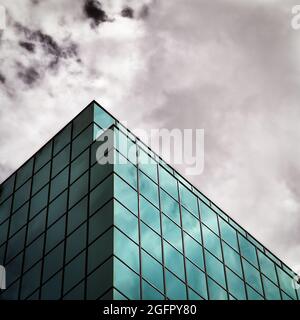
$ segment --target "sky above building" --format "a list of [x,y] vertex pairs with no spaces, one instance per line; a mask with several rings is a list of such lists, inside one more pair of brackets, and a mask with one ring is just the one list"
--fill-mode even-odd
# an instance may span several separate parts
[[0,4],[6,9],[6,28],[0,32],[0,182],[5,179],[91,101],[96,100],[119,119],[126,122],[129,128],[205,129],[205,169],[200,176],[187,177],[190,181],[285,262],[296,269],[300,264],[300,131],[299,127],[300,113],[300,32],[291,28],[292,8],[296,3],[288,0],[184,0],[112,0],[93,1],[79,0],[0,0]]

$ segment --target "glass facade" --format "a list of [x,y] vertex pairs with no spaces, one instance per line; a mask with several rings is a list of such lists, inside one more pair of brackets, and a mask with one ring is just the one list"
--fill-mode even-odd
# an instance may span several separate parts
[[[299,299],[299,293],[292,286],[293,272],[219,208],[155,154],[128,130],[96,103],[92,103],[0,186],[0,264],[6,266],[7,280],[7,289],[0,292],[0,299],[80,299],[138,299],[159,300],[163,299],[218,300],[274,300]],[[95,138],[104,136],[108,128],[113,129],[113,142],[101,155],[115,159],[114,164],[99,164],[99,147],[103,146],[104,140]]]

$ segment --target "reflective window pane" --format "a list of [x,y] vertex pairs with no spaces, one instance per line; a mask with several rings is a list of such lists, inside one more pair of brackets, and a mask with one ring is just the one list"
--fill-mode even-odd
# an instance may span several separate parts
[[140,199],[140,216],[141,220],[145,222],[147,224],[158,233],[160,234],[161,233],[160,228],[160,213],[158,209],[145,199],[141,196]]
[[159,165],[160,182],[160,186],[166,191],[176,200],[178,200],[178,196],[177,181],[172,175],[160,166]]
[[180,214],[179,203],[176,201],[170,196],[162,189],[160,190],[161,204],[161,208],[162,212],[166,214],[169,217],[175,222],[179,225],[180,225]]
[[200,214],[202,222],[217,234],[219,234],[218,226],[218,222],[216,213],[211,209],[204,203],[201,200],[200,203]]
[[229,246],[225,243],[223,241],[223,251],[225,263],[226,265],[240,276],[243,277],[241,262],[241,258],[239,254],[236,252]]
[[163,269],[161,264],[160,264],[145,252],[143,250],[142,252],[142,276],[150,283],[161,291],[163,292]]
[[253,244],[248,241],[247,239],[240,235],[239,236],[240,250],[243,257],[244,257],[250,262],[254,265],[258,267],[258,263],[257,259],[256,250]]
[[34,175],[33,179],[32,194],[34,194],[39,190],[46,184],[47,184],[50,178],[50,169],[51,167],[49,162],[47,165],[46,165]]
[[136,300],[140,299],[140,283],[139,276],[132,271],[120,261],[118,259],[114,259],[114,286],[123,293],[130,299],[132,300]]
[[168,218],[164,215],[162,215],[163,235],[163,237],[171,243],[175,248],[181,252],[182,252],[182,240],[181,229],[174,223]]
[[173,274],[166,270],[166,293],[168,298],[172,300],[186,300],[186,288],[185,284],[176,277]]
[[226,267],[226,272],[228,285],[228,289],[231,294],[237,299],[240,300],[246,300],[246,295],[244,282],[236,275],[231,271],[227,268]]
[[54,157],[52,163],[52,177],[56,176],[59,172],[69,164],[70,160],[70,145],[66,146],[61,152]]
[[202,224],[203,239],[203,243],[206,248],[212,253],[220,259],[222,260],[222,254],[221,247],[220,238],[213,233],[213,232],[203,225]]
[[292,278],[285,272],[281,269],[277,267],[277,271],[279,280],[280,287],[291,297],[294,299],[297,299],[295,290],[294,289],[291,284]]
[[200,229],[200,225],[198,219],[197,219],[187,210],[182,207],[182,223],[183,229],[199,242],[202,243]]
[[155,161],[147,154],[141,149],[139,147],[139,169],[143,171],[146,174],[153,180],[156,182],[157,182],[157,165]]
[[198,208],[197,199],[196,197],[191,191],[181,184],[179,184],[180,196],[181,204],[185,206],[190,212],[198,218],[199,217],[198,212]]
[[267,276],[276,284],[278,284],[276,272],[275,268],[275,264],[264,254],[262,252],[258,251],[258,255],[261,271],[263,273]]
[[205,249],[205,254],[206,270],[209,276],[210,276],[224,287],[225,287],[225,277],[223,264],[213,256],[207,251]]
[[268,300],[281,300],[280,292],[279,288],[268,279],[264,276],[262,276],[264,289],[265,295]]
[[179,278],[183,280],[185,279],[184,274],[184,265],[183,256],[174,248],[165,241],[164,242],[164,250],[165,266],[171,271],[176,274]]
[[221,232],[221,236],[224,241],[225,241],[236,250],[239,251],[237,238],[237,234],[233,227],[230,226],[227,222],[222,219],[219,219],[220,226]]
[[184,239],[185,253],[186,257],[192,261],[194,263],[200,268],[203,270],[204,270],[203,250],[201,246],[193,239],[188,235],[185,232],[184,234]]
[[142,248],[143,248],[158,260],[161,261],[162,259],[161,238],[154,232],[148,227],[143,223],[141,223],[141,244]]
[[208,278],[208,283],[209,299],[212,300],[228,300],[227,292],[216,283],[212,280]]
[[257,269],[256,269],[250,264],[245,260],[243,258],[242,261],[245,275],[245,279],[247,283],[248,283],[255,289],[260,293],[262,294],[262,286],[261,282],[260,275]]
[[158,188],[158,186],[150,179],[144,174],[140,171],[139,172],[139,185],[140,193],[153,204],[157,207],[159,207]]
[[151,286],[145,281],[143,279],[142,284],[142,292],[143,300],[164,300],[164,296]]
[[191,263],[188,261],[186,261],[187,277],[188,285],[201,295],[203,297],[207,300],[207,296],[206,279],[205,274]]
[[[115,229],[114,232],[114,254],[123,261],[136,272],[139,273],[139,250],[138,246],[127,237],[123,234],[117,229]],[[126,250],[123,249],[126,248]]]
[[138,199],[136,191],[116,175],[114,175],[114,194],[117,199],[126,207],[135,214],[137,215],[138,213]]

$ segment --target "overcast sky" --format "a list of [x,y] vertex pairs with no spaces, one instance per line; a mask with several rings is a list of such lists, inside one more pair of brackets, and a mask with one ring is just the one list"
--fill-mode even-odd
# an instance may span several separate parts
[[111,0],[93,1],[75,0],[0,0],[7,13],[7,25],[0,38],[0,182],[5,179],[94,98],[121,120],[127,121],[129,128],[197,128],[205,130],[205,169],[202,175],[190,178],[195,185],[290,266],[300,265],[300,71],[300,32],[291,28],[291,9],[298,1],[280,0]]

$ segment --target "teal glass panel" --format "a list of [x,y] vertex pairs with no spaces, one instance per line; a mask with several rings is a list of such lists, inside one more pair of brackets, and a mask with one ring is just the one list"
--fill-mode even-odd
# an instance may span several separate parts
[[205,254],[206,270],[207,274],[224,287],[225,287],[225,277],[223,264],[213,256],[207,251],[205,249]]
[[188,288],[188,292],[189,300],[195,300],[193,301],[200,300],[204,300],[204,299],[194,292],[192,289]]
[[84,251],[67,265],[65,268],[64,273],[64,293],[68,292],[71,289],[83,279],[85,275],[86,257],[86,252]]
[[277,277],[276,273],[275,266],[274,262],[269,259],[265,254],[259,251],[258,250],[258,255],[260,266],[261,272],[271,279],[274,283],[278,285]]
[[79,284],[73,289],[66,294],[63,298],[63,300],[84,300],[85,282],[83,281]]
[[176,200],[178,200],[178,196],[177,181],[172,175],[160,166],[159,165],[160,182],[160,186],[166,191]]
[[71,139],[71,124],[69,124],[57,135],[55,136],[53,144],[53,154],[55,155],[61,150],[68,144],[70,143]]
[[176,277],[173,274],[166,270],[165,277],[166,275],[166,293],[168,298],[172,300],[185,300],[187,299],[186,292],[186,288],[185,284]]
[[6,242],[8,234],[9,221],[7,220],[6,222],[0,225],[0,246],[5,242]]
[[[117,229],[115,227],[114,232],[114,254],[123,261],[136,272],[139,273],[139,247],[127,237]],[[123,249],[126,248],[126,250]]]
[[137,192],[120,178],[116,175],[114,175],[114,194],[116,198],[117,199],[125,206],[136,215],[138,214],[138,199]]
[[46,252],[48,252],[54,247],[61,241],[64,239],[65,235],[65,216],[60,219],[47,230],[46,247]]
[[140,171],[139,172],[139,189],[141,194],[153,204],[157,207],[159,207],[158,187],[155,183],[144,174]]
[[162,256],[161,239],[158,235],[143,223],[141,223],[141,245],[143,249],[144,249],[158,260],[161,262],[162,260]]
[[[113,197],[113,177],[112,175],[107,178],[98,186],[92,191],[90,193],[90,214],[94,213],[98,210],[109,200]],[[117,181],[115,185],[115,186],[117,190],[121,191],[118,192],[125,191],[123,187],[123,191],[119,186],[119,189],[116,187]],[[123,199],[124,195],[124,194],[119,197],[119,198]]]
[[263,293],[262,288],[261,280],[260,275],[257,269],[255,268],[245,260],[243,258],[242,260],[245,277],[246,282],[249,284],[261,294]]
[[41,262],[40,262],[36,265],[26,273],[24,274],[22,279],[21,294],[21,299],[24,299],[30,295],[34,291],[38,288],[40,284],[41,270]]
[[88,272],[90,272],[94,270],[107,259],[113,254],[113,235],[112,228],[111,228],[97,239],[97,240],[90,245],[88,249]]
[[162,215],[163,235],[164,238],[172,244],[175,248],[181,252],[182,252],[182,238],[181,229],[174,223],[168,218],[164,215]]
[[219,234],[217,214],[204,203],[201,200],[200,203],[200,211],[201,221],[212,230],[217,234]]
[[157,174],[157,164],[155,160],[154,160],[146,153],[140,148],[139,149],[139,169],[142,171],[153,180],[156,182],[158,181]]
[[188,235],[185,232],[184,234],[184,240],[185,252],[185,256],[198,266],[200,268],[203,270],[204,270],[203,250],[200,244],[199,244],[193,239]]
[[89,106],[80,113],[73,121],[73,138],[79,134],[81,132],[93,121],[93,107],[91,106]]
[[46,256],[44,259],[43,282],[47,281],[50,277],[51,277],[59,270],[63,267],[64,249],[64,243],[61,243],[48,254]]
[[59,300],[61,296],[61,292],[62,276],[62,271],[57,274],[49,281],[42,287],[41,292],[41,299],[44,300]]
[[1,223],[7,219],[10,215],[11,209],[12,197],[10,197],[10,198],[3,202],[0,206],[0,223]]
[[32,190],[32,194],[34,194],[39,190],[46,184],[49,182],[50,178],[50,163],[49,163],[46,165],[34,175],[33,180]]
[[50,201],[51,201],[65,189],[66,189],[68,185],[69,170],[68,166],[51,181],[50,196]]
[[142,294],[143,300],[164,300],[164,296],[159,292],[151,286],[145,281],[143,279],[142,284]]
[[229,246],[225,243],[223,241],[223,251],[225,263],[227,266],[235,272],[241,277],[243,277],[241,262],[241,258],[240,255]]
[[109,127],[116,122],[115,121],[107,112],[106,112],[101,108],[95,104],[94,105],[94,122],[102,128],[105,129]]
[[142,263],[142,277],[162,292],[163,292],[163,270],[162,265],[155,260],[149,255],[146,252],[142,251],[142,257],[141,255]]
[[27,181],[31,176],[33,172],[33,158],[32,158],[24,164],[17,172],[16,177],[16,184],[15,188],[17,189]]
[[112,173],[112,165],[108,164],[100,164],[96,163],[91,169],[90,177],[91,181],[91,189],[92,189],[97,185],[103,181],[108,175]]
[[28,200],[29,200],[30,194],[31,184],[31,180],[29,180],[21,187],[15,192],[14,198],[13,211],[17,210],[21,206]]
[[28,225],[27,240],[27,244],[28,244],[38,237],[45,229],[46,215],[47,210],[45,209],[37,215],[30,221]]
[[208,298],[207,294],[206,279],[205,274],[191,263],[188,261],[186,261],[187,279],[188,285],[193,289],[199,294],[206,299]]
[[238,243],[237,238],[237,234],[236,230],[232,227],[225,221],[223,219],[219,219],[220,226],[221,232],[221,238],[225,241],[232,247],[237,251],[239,251]]
[[256,291],[248,285],[246,285],[247,292],[248,298],[248,300],[264,300],[264,298]]
[[116,162],[117,162],[114,166],[114,171],[128,183],[134,188],[137,189],[137,168],[127,160],[120,154],[117,155],[118,159]]
[[35,157],[35,167],[34,172],[36,172],[49,161],[50,161],[51,157],[52,147],[52,139],[48,144],[38,151]]
[[87,286],[86,290],[88,300],[94,300],[98,299],[110,289],[112,288],[113,283],[113,259],[111,258],[105,262],[95,270],[92,274],[88,276],[87,282]]
[[163,213],[164,213],[177,224],[180,225],[180,214],[179,203],[176,201],[170,196],[162,189],[160,189],[161,205],[161,209]]
[[93,125],[91,125],[87,128],[74,139],[72,143],[72,159],[74,159],[81,153],[92,143],[93,139]]
[[160,228],[160,213],[158,209],[145,199],[141,196],[140,199],[140,216],[141,220],[145,222],[147,224],[158,233],[160,234],[161,233]]
[[262,276],[263,283],[265,295],[268,300],[281,300],[281,297],[279,288],[268,279],[264,276]]
[[[6,180],[6,181],[1,184],[0,185],[0,203],[1,203],[10,196],[13,192],[15,177],[15,175],[13,175]],[[0,222],[1,220],[1,213],[0,215]]]
[[42,258],[43,253],[44,239],[44,234],[37,239],[28,247],[26,248],[25,253],[24,268],[24,272],[28,270],[30,268],[38,261]]
[[136,300],[140,299],[140,281],[139,276],[132,271],[130,269],[117,259],[114,259],[114,286],[127,296],[128,298],[132,300]]
[[89,165],[89,149],[88,149],[85,151],[77,158],[71,163],[71,172],[70,183],[72,183],[88,169]]
[[212,300],[228,300],[227,292],[216,283],[212,280],[208,278],[208,283],[209,299]]
[[179,278],[183,280],[185,279],[184,274],[184,265],[183,256],[174,248],[165,241],[164,242],[164,254],[165,266],[171,271],[176,274]]
[[66,251],[66,262],[68,262],[76,256],[81,251],[86,248],[87,238],[87,224],[85,223],[82,225],[74,232],[67,238]]
[[184,186],[181,184],[179,184],[180,195],[181,203],[184,206],[195,216],[198,218],[199,217],[197,200],[196,196],[188,189]]
[[21,252],[24,248],[25,243],[25,239],[26,227],[24,227],[19,231],[8,241],[7,248],[7,252],[6,261],[8,261],[14,257]]
[[114,204],[114,224],[129,237],[138,244],[138,220],[136,216],[134,215],[129,211],[122,205],[117,201],[115,201]]
[[248,241],[247,239],[240,235],[238,237],[239,239],[241,255],[245,258],[255,266],[258,267],[257,255],[256,254],[256,249],[253,244]]
[[60,153],[55,156],[52,161],[52,174],[51,172],[52,177],[56,176],[57,174],[69,164],[70,160],[70,145],[69,145],[63,149]]
[[90,218],[89,223],[89,241],[90,243],[96,239],[97,237],[110,228],[113,224],[113,213],[114,211],[113,202],[112,200],[107,203]]
[[200,243],[202,243],[199,220],[194,217],[190,212],[182,207],[181,211],[182,213],[182,226],[185,232],[186,231],[188,233]]
[[72,232],[87,219],[88,205],[88,199],[89,198],[85,197],[68,212],[68,221],[67,234],[69,234]]
[[212,253],[216,256],[221,260],[222,260],[222,254],[221,247],[220,238],[213,233],[213,232],[203,225],[202,224],[203,239],[203,243],[205,247],[206,248]]
[[281,289],[285,291],[288,295],[294,299],[297,299],[296,293],[292,285],[292,277],[288,275],[288,274],[278,267],[276,267],[279,280],[279,284]]
[[226,269],[227,281],[228,285],[228,289],[231,295],[232,294],[236,299],[241,300],[246,300],[246,294],[244,282],[240,278],[227,268]]
[[27,221],[28,211],[29,207],[29,203],[28,202],[24,205],[13,214],[11,218],[10,232],[10,236],[11,236],[24,226]]
[[69,193],[69,208],[70,208],[80,200],[88,193],[89,185],[89,173],[87,172],[83,175],[70,186]]
[[48,195],[49,185],[47,185],[42,189],[35,195],[31,198],[30,209],[30,219],[36,215],[39,212],[46,207],[48,200]]
[[64,214],[66,213],[67,209],[68,189],[61,194],[53,201],[49,204],[48,213],[48,217],[47,226],[49,226]]

